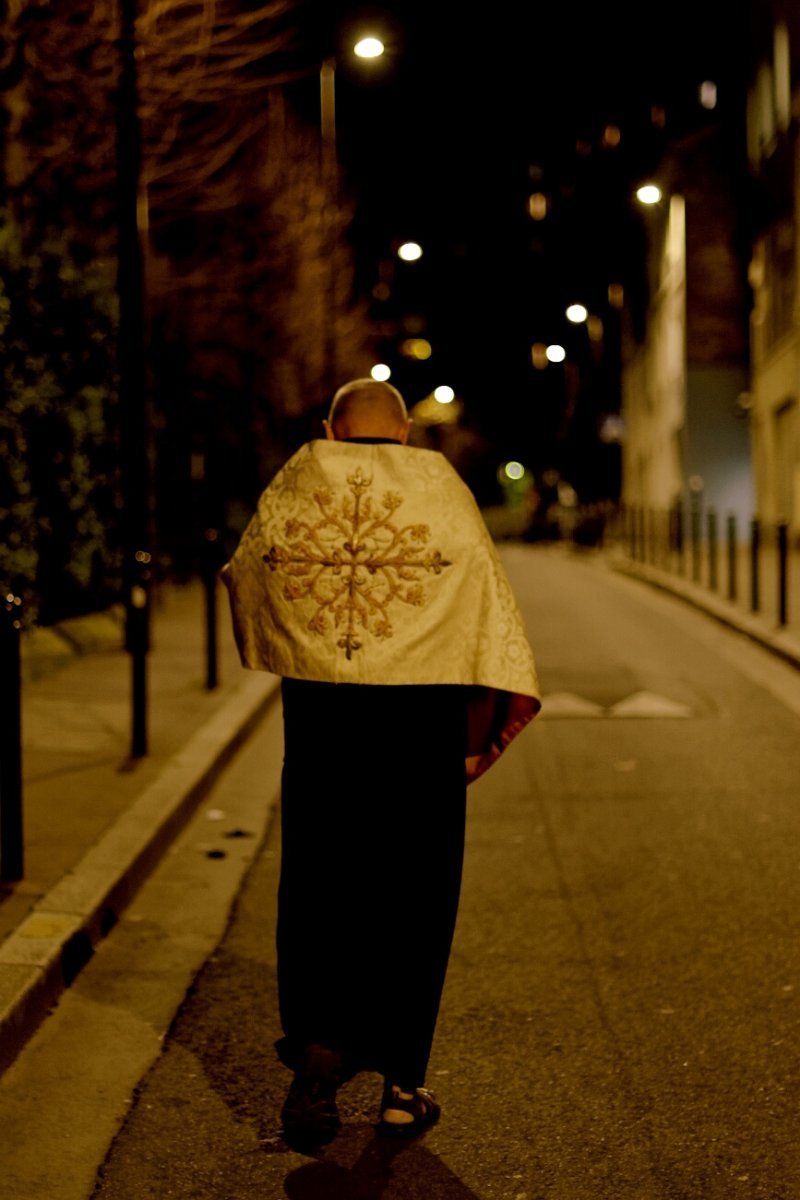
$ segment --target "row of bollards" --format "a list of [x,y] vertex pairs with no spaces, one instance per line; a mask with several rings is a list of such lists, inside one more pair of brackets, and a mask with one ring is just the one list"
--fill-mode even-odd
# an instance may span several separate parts
[[[703,538],[703,515],[698,505],[692,505],[689,512],[688,537],[684,509],[676,507],[666,512],[639,507],[627,507],[624,511],[625,537],[630,557],[635,561],[673,571],[697,584],[703,583],[703,566],[705,557],[705,583],[712,592],[720,592],[720,551],[718,514],[712,507],[705,512],[705,538]],[[778,627],[786,627],[789,617],[789,524],[782,521],[775,524],[773,544],[776,556],[776,619]],[[758,518],[752,518],[749,529],[749,603],[751,612],[758,613],[762,607],[762,560],[765,547],[763,524]],[[738,576],[739,535],[736,514],[729,514],[725,527],[726,597],[732,602],[738,602],[740,588]]]
[[[0,883],[18,882],[24,875],[22,752],[22,679],[21,658],[22,598],[8,592],[0,605],[0,685],[3,689],[3,718],[0,722]],[[150,556],[143,553],[137,557],[137,575],[129,590],[126,629],[126,648],[131,658],[131,758],[139,758],[147,755],[148,729],[147,657],[149,650],[148,594],[150,579]],[[219,686],[218,626],[218,577],[222,542],[219,529],[209,528],[204,533],[201,573],[204,596],[205,688],[212,691]]]

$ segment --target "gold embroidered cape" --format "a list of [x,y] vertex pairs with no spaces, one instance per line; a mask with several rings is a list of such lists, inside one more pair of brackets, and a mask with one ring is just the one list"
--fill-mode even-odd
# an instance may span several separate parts
[[484,772],[540,709],[540,696],[532,650],[505,571],[470,490],[441,453],[397,444],[314,440],[303,446],[281,469],[259,499],[258,508],[222,576],[229,593],[235,635],[243,666],[300,679],[368,684],[457,684],[470,686],[470,741],[467,773],[469,780]]

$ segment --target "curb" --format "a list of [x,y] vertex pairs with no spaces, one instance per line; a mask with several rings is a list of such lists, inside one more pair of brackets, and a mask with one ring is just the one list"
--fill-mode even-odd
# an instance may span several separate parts
[[613,570],[662,590],[682,600],[731,629],[746,636],[793,667],[800,669],[800,641],[781,631],[772,632],[765,628],[759,619],[738,611],[703,589],[684,582],[680,583],[664,572],[629,560],[615,559],[609,557],[607,561]]
[[257,672],[248,674],[230,700],[201,727],[71,871],[51,889],[0,946],[0,1072],[10,1065],[42,1020],[91,957],[96,945],[110,930],[226,764],[266,712],[278,689],[278,677]]

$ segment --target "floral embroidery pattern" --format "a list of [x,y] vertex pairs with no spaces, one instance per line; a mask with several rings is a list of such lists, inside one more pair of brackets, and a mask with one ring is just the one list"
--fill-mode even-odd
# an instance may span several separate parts
[[288,545],[274,545],[261,557],[271,571],[281,571],[288,576],[283,595],[290,601],[311,601],[316,606],[307,626],[313,633],[324,634],[332,627],[342,632],[337,644],[349,660],[362,646],[361,636],[366,632],[382,640],[394,636],[388,608],[397,601],[416,607],[424,606],[427,598],[422,582],[426,574],[440,575],[451,563],[438,551],[425,549],[431,535],[428,524],[397,525],[392,519],[404,500],[398,493],[387,491],[378,499],[369,494],[373,482],[359,468],[347,478],[349,493],[337,500],[330,488],[318,489],[312,496],[320,515],[316,521],[289,519],[284,526]]

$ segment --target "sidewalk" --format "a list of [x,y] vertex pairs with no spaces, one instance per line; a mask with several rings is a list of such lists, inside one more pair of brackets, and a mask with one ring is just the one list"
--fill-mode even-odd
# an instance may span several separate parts
[[[744,606],[744,597],[738,602],[730,601],[702,584],[693,582],[670,571],[632,560],[618,545],[604,550],[604,556],[611,568],[650,584],[679,597],[730,628],[743,634],[796,668],[800,668],[800,630],[795,622],[786,628],[780,628],[775,618],[768,615],[775,611],[775,601],[770,588],[763,610],[757,614],[749,613]],[[800,590],[793,590],[793,596],[800,597]],[[773,570],[769,578],[777,573]]]
[[219,587],[219,686],[212,692],[205,690],[204,599],[200,584],[160,588],[154,607],[152,645],[149,657],[149,752],[147,758],[130,762],[130,661],[122,646],[122,622],[118,612],[67,624],[58,631],[39,631],[24,644],[23,741],[25,878],[17,884],[0,885],[0,1071],[9,1063],[92,952],[200,799],[220,768],[266,709],[276,692],[277,677],[241,669],[233,640],[224,588]]

